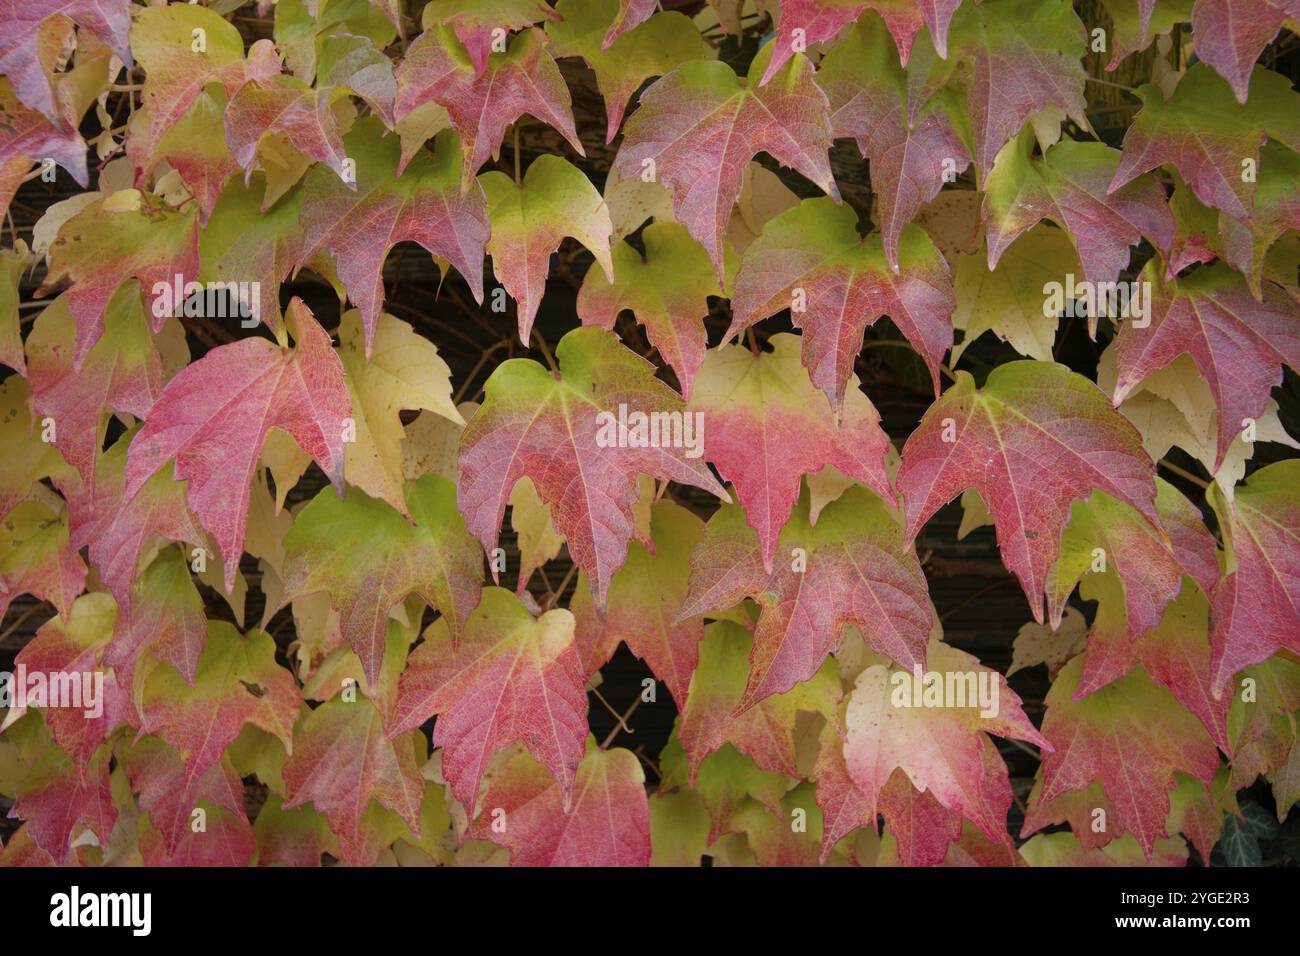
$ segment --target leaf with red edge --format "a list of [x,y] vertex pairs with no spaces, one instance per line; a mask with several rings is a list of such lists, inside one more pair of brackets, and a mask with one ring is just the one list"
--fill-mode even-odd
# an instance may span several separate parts
[[194,786],[207,771],[220,761],[227,747],[249,723],[279,738],[288,750],[292,744],[294,723],[302,706],[297,687],[290,673],[275,662],[275,644],[267,633],[255,629],[243,635],[227,622],[210,621],[192,687],[171,665],[159,664],[144,679],[142,729],[164,739],[184,761],[183,786]]
[[1256,471],[1237,491],[1231,504],[1215,494],[1215,505],[1230,551],[1228,570],[1212,591],[1211,634],[1214,691],[1217,697],[1242,667],[1261,662],[1283,648],[1300,654],[1300,501],[1296,496],[1300,484],[1300,460],[1278,462]]
[[450,27],[465,49],[477,73],[482,73],[487,66],[498,31],[512,33],[528,27],[544,19],[559,20],[561,14],[542,0],[431,0],[424,8],[421,19],[424,30],[438,24]]
[[1121,159],[1108,191],[1113,193],[1143,173],[1167,164],[1174,167],[1202,202],[1244,222],[1251,216],[1255,183],[1242,176],[1242,160],[1251,158],[1258,165],[1259,149],[1270,136],[1294,150],[1300,149],[1300,97],[1285,77],[1259,67],[1253,77],[1251,97],[1243,110],[1226,82],[1202,62],[1189,68],[1168,100],[1158,86],[1148,83],[1135,92],[1144,105],[1125,134]]
[[879,18],[865,16],[847,38],[835,46],[823,60],[816,80],[830,100],[832,129],[836,137],[854,137],[863,156],[870,161],[871,185],[879,203],[879,219],[887,264],[897,273],[899,237],[905,225],[971,162],[959,130],[960,122],[951,94],[941,94],[923,113],[909,121],[906,110],[906,73],[898,66],[895,48]]
[[[619,344],[609,331],[581,327],[566,334],[555,350],[561,373],[552,376],[540,363],[512,359],[498,366],[486,383],[484,402],[463,431],[460,444],[458,502],[470,531],[489,553],[496,546],[507,500],[518,479],[531,478],[542,502],[550,507],[555,529],[566,538],[575,563],[587,572],[598,608],[604,608],[610,580],[625,560],[633,526],[632,506],[638,496],[638,474],[695,485],[725,500],[727,495],[705,465],[682,448],[649,446],[649,415],[681,415],[685,406],[674,391],[654,377],[652,364]],[[644,419],[645,444],[634,424]],[[620,435],[620,418],[631,426]]]
[[165,852],[170,854],[192,834],[193,812],[201,802],[225,810],[247,824],[244,802],[243,784],[227,756],[223,756],[199,777],[187,778],[184,761],[159,737],[146,736],[122,751],[121,759],[142,811],[148,814],[149,823],[163,838]]
[[687,594],[690,555],[703,532],[704,522],[684,508],[664,499],[655,503],[651,513],[652,550],[638,543],[631,544],[628,558],[611,583],[605,615],[597,613],[583,575],[569,605],[575,617],[575,637],[588,675],[605,664],[622,642],[649,666],[654,675],[665,683],[675,702],[684,703],[692,674],[697,664],[704,627],[702,619],[674,620]]
[[1111,56],[1105,67],[1108,72],[1114,71],[1130,54],[1145,51],[1157,36],[1169,34],[1175,24],[1189,22],[1194,0],[1130,0],[1101,0],[1103,6],[1109,14],[1113,27],[1107,38]]
[[658,0],[618,0],[618,8],[614,19],[610,22],[601,44],[601,50],[608,50],[620,37],[633,30],[652,16],[658,6]]
[[194,585],[184,553],[179,549],[172,547],[163,549],[133,584],[129,607],[121,610],[119,624],[111,644],[105,651],[105,663],[113,667],[121,687],[129,693],[134,685],[133,675],[144,649],[154,658],[173,667],[188,683],[193,684],[206,637],[207,626],[202,599]]
[[[849,776],[868,801],[870,819],[894,770],[901,768],[918,790],[931,793],[938,803],[972,821],[992,840],[1005,838],[1010,795],[1005,766],[994,748],[987,756],[987,734],[1023,740],[1050,751],[1051,747],[1024,715],[1018,695],[1011,691],[1002,675],[980,665],[976,658],[936,640],[927,647],[928,671],[924,674],[874,664],[859,674],[845,713],[844,763]],[[934,693],[943,707],[930,702]]]
[[[638,322],[646,327],[646,337],[676,374],[684,397],[690,399],[697,370],[705,359],[707,335],[703,320],[709,313],[708,298],[725,296],[706,253],[679,224],[672,222],[653,222],[640,232],[646,258],[624,240],[613,248],[613,283],[599,268],[588,269],[575,306],[584,324],[614,330],[620,313],[630,309]],[[736,260],[729,255],[727,274],[735,274]]]
[[84,587],[87,569],[79,553],[70,547],[67,514],[56,512],[38,500],[28,499],[15,506],[0,522],[0,617],[18,595],[27,593],[51,602],[63,617],[67,616],[76,597]]
[[[200,227],[206,227],[223,186],[239,167],[226,142],[224,116],[228,100],[223,91],[215,87],[201,92],[181,117],[162,134],[155,151],[157,157],[165,156],[167,163],[180,177],[185,186],[195,197]],[[127,155],[139,169],[153,169],[155,157],[144,153],[149,115],[141,109],[129,122],[126,143]]]
[[825,393],[837,411],[842,409],[855,357],[861,349],[864,329],[887,314],[915,347],[930,370],[936,394],[939,388],[939,368],[954,336],[950,318],[956,304],[948,268],[942,256],[919,227],[908,225],[901,231],[898,274],[890,268],[885,258],[881,234],[859,238],[855,213],[824,198],[806,200],[766,223],[759,238],[747,249],[734,282],[729,338],[768,316],[789,308],[793,322],[803,330],[803,360],[815,385]]
[[1003,564],[1019,579],[1037,622],[1042,622],[1045,581],[1060,552],[1061,536],[1073,502],[1100,490],[1132,506],[1156,526],[1154,467],[1135,428],[1115,410],[1092,382],[1056,363],[1018,361],[997,366],[979,390],[969,373],[958,371],[956,384],[931,406],[904,446],[897,484],[906,501],[907,541],[913,541],[936,510],[969,488],[976,488],[995,520]]
[[452,133],[440,135],[434,157],[421,150],[405,171],[397,174],[400,146],[397,137],[381,138],[382,125],[376,117],[359,120],[344,140],[348,157],[356,161],[356,188],[351,188],[328,170],[317,166],[305,176],[300,220],[302,235],[299,264],[308,264],[319,255],[337,272],[349,297],[362,314],[366,332],[367,354],[372,344],[384,298],[382,267],[389,251],[398,241],[415,241],[434,256],[448,260],[464,277],[477,301],[482,301],[482,263],[489,225],[481,189],[459,190],[460,165]]
[[809,524],[806,497],[801,499],[778,544],[779,561],[772,576],[764,570],[760,544],[739,507],[725,507],[715,513],[691,559],[690,590],[678,619],[725,610],[749,595],[758,599],[761,606],[747,684],[737,707],[742,710],[811,678],[841,643],[845,626],[852,623],[872,647],[909,667],[922,665],[933,619],[926,583],[915,553],[904,546],[902,532],[892,511],[874,494],[855,485],[822,510],[815,527]]
[[[163,155],[158,151],[166,132],[178,122],[209,83],[220,83],[229,98],[248,80],[265,79],[280,74],[281,64],[271,40],[259,40],[245,53],[243,38],[235,27],[214,11],[199,5],[175,4],[143,8],[131,26],[131,47],[146,75],[141,101],[148,113],[148,124],[139,131],[143,141],[133,147],[133,154],[144,160],[136,163],[136,186]],[[204,51],[195,51],[195,30],[202,31]]]
[[699,648],[699,664],[691,677],[690,690],[683,704],[677,734],[686,755],[692,784],[705,759],[727,743],[752,759],[761,770],[791,776],[798,775],[796,721],[798,713],[818,714],[834,723],[841,696],[837,667],[832,660],[825,660],[807,681],[795,684],[788,690],[765,698],[747,709],[742,709],[749,672],[748,662],[754,641],[748,629],[729,621],[716,621],[706,626],[704,639]]
[[1218,409],[1216,471],[1248,419],[1260,419],[1266,414],[1271,389],[1282,382],[1284,365],[1300,369],[1300,315],[1295,304],[1271,283],[1263,289],[1263,301],[1256,301],[1242,276],[1218,264],[1171,281],[1163,281],[1153,261],[1140,277],[1151,284],[1149,327],[1132,322],[1122,323],[1116,343],[1117,377],[1113,400],[1118,404],[1131,394],[1148,375],[1172,364],[1180,355],[1188,354],[1210,389]]
[[589,249],[610,282],[614,276],[610,250],[612,226],[605,201],[584,173],[557,155],[542,155],[530,165],[520,184],[495,169],[480,175],[479,182],[486,197],[491,231],[487,246],[496,276],[516,301],[520,342],[528,347],[534,320],[544,292],[550,261],[565,236],[572,236]]
[[1300,8],[1291,0],[1197,0],[1191,11],[1193,49],[1200,60],[1214,68],[1231,86],[1238,102],[1245,105],[1252,72],[1267,45],[1276,38],[1281,27],[1288,18],[1300,15]]
[[293,76],[276,76],[245,83],[232,97],[225,112],[225,135],[236,162],[246,171],[245,184],[250,180],[258,146],[264,136],[279,134],[285,136],[298,152],[333,171],[351,188],[356,188],[344,167],[345,154],[336,116],[332,108],[336,97],[329,89],[315,90]]
[[1062,794],[1085,789],[1096,780],[1114,809],[1109,815],[1111,834],[1133,834],[1150,862],[1158,837],[1165,833],[1175,771],[1181,771],[1209,785],[1220,763],[1217,749],[1197,719],[1176,701],[1169,691],[1155,684],[1141,667],[1134,668],[1126,676],[1079,701],[1073,698],[1082,670],[1082,658],[1076,658],[1063,668],[1047,694],[1042,733],[1055,749],[1043,755],[1041,801],[1050,802]]
[[932,96],[958,75],[964,76],[966,108],[970,120],[976,167],[985,174],[1004,144],[1018,133],[1033,113],[1050,107],[1063,111],[1082,128],[1088,129],[1084,91],[1085,75],[1080,60],[1083,55],[1085,31],[1069,0],[984,0],[979,4],[964,4],[953,17],[946,61],[927,43],[914,48],[908,72],[908,120],[916,121]]
[[[658,0],[649,0],[645,18],[622,28],[617,18],[606,33],[603,26],[616,6],[616,0],[563,0],[555,7],[561,18],[546,24],[546,32],[551,41],[551,53],[557,58],[581,56],[595,73],[597,87],[605,99],[607,120],[606,143],[611,142],[618,133],[631,98],[647,79],[666,74],[686,61],[716,59],[717,53],[703,38],[695,25],[683,14],[672,11],[650,16],[655,10]],[[622,7],[627,10],[627,0],[622,0]],[[634,0],[644,5],[647,0]]]
[[[545,768],[537,764],[522,750],[503,756],[494,768],[481,802],[483,812],[471,823],[467,835],[473,839],[486,839],[510,849],[510,866],[647,866],[651,857],[649,811],[641,765],[634,753],[621,748],[600,750],[589,740],[586,754],[578,768],[570,801]],[[493,825],[501,816],[496,810],[504,811],[505,829]]]
[[43,115],[22,105],[14,94],[7,79],[0,75],[0,163],[4,164],[6,178],[13,176],[13,183],[0,191],[1,207],[7,209],[13,193],[32,162],[50,158],[64,168],[83,188],[89,184],[86,157],[87,145],[75,129],[65,130],[56,127]]
[[138,296],[153,294],[152,330],[159,333],[170,315],[184,304],[173,295],[158,298],[159,286],[172,290],[179,275],[181,285],[196,279],[199,269],[199,237],[195,210],[177,211],[150,208],[141,192],[124,190],[93,202],[62,225],[49,251],[49,270],[37,294],[44,295],[70,281],[71,286],[65,294],[66,304],[77,324],[76,343],[72,359],[73,369],[80,373],[91,349],[104,333],[104,316],[117,289],[133,277],[139,281]]
[[102,847],[107,845],[118,815],[110,793],[109,776],[110,747],[101,747],[81,773],[55,745],[47,744],[45,750],[20,784],[8,817],[25,821],[25,829],[36,846],[48,853],[60,866],[71,862],[76,854],[71,842],[86,833],[92,833]]
[[[1175,224],[1161,184],[1150,174],[1131,181],[1118,191],[1107,193],[1122,154],[1101,143],[1062,140],[1039,157],[1032,157],[1033,131],[1028,129],[1001,151],[986,180],[983,210],[986,228],[989,269],[995,269],[1003,252],[1019,237],[1045,217],[1053,220],[1070,237],[1079,256],[1085,279],[1097,286],[1116,281],[1129,264],[1130,248],[1145,238],[1166,255],[1173,241]],[[1089,314],[1090,328],[1095,336],[1096,315]]]
[[33,409],[37,416],[54,419],[53,443],[80,479],[64,478],[58,483],[69,499],[77,548],[89,540],[77,533],[77,527],[87,519],[100,516],[79,513],[79,498],[94,491],[96,483],[96,458],[104,441],[109,409],[137,417],[146,416],[163,389],[167,372],[158,348],[180,339],[180,329],[172,324],[157,341],[151,338],[138,291],[132,283],[114,294],[100,320],[106,331],[90,350],[79,371],[74,368],[77,329],[65,294],[40,313],[26,342]]
[[1160,622],[1168,604],[1179,596],[1184,574],[1192,576],[1207,594],[1220,576],[1216,545],[1198,510],[1169,484],[1157,478],[1156,508],[1161,524],[1153,527],[1141,514],[1101,492],[1073,504],[1071,518],[1062,535],[1060,557],[1046,581],[1048,616],[1053,627],[1059,627],[1067,599],[1081,578],[1080,597],[1100,601],[1090,636],[1088,653],[1079,691],[1081,697],[1125,673],[1131,661],[1130,646]]
[[427,102],[434,101],[446,109],[462,143],[461,191],[469,189],[478,170],[499,150],[506,128],[527,113],[558,130],[579,155],[585,155],[575,129],[569,91],[548,47],[545,33],[532,27],[514,38],[505,52],[492,54],[484,71],[477,73],[449,32],[441,28],[422,33],[410,46],[396,72],[398,87],[395,115],[399,121]]
[[284,766],[283,774],[287,793],[284,808],[289,810],[309,802],[328,818],[331,830],[337,836],[343,860],[351,865],[371,865],[374,861],[366,851],[366,810],[373,801],[397,814],[418,837],[420,827],[420,808],[425,786],[416,762],[415,750],[406,736],[392,741],[384,733],[382,716],[373,703],[361,696],[350,703],[337,696],[308,713],[295,728],[292,754]]
[[838,203],[839,192],[832,175],[827,152],[833,140],[826,96],[813,80],[814,70],[807,58],[799,55],[780,73],[780,81],[760,88],[756,81],[773,49],[769,43],[751,63],[748,78],[742,81],[724,62],[691,60],[657,81],[640,96],[640,107],[626,124],[623,142],[614,162],[614,172],[628,180],[651,173],[672,191],[676,218],[708,252],[720,282],[724,282],[724,240],[732,210],[740,194],[745,168],[762,151],[808,178]]
[[236,814],[219,805],[209,804],[200,807],[204,812],[204,829],[199,832],[187,827],[176,845],[170,849],[163,835],[151,826],[142,826],[137,837],[143,865],[151,867],[247,867],[255,849],[253,829],[242,812]]
[[388,615],[413,592],[438,609],[454,637],[460,635],[479,600],[483,561],[457,510],[451,482],[430,473],[404,489],[410,522],[388,504],[350,487],[342,501],[324,489],[298,513],[285,539],[284,591],[279,606],[313,593],[328,592],[331,606],[341,614],[343,634],[360,659],[369,687],[376,687],[384,655]]
[[587,736],[585,679],[574,641],[574,616],[565,609],[552,609],[536,620],[511,592],[497,588],[487,588],[477,609],[471,614],[457,646],[444,622],[436,622],[425,632],[423,644],[412,653],[400,682],[396,712],[387,732],[392,736],[418,727],[436,713],[432,743],[442,748],[442,772],[454,795],[466,808],[473,808],[492,755],[519,740],[551,773],[568,798]]
[[879,422],[879,413],[856,385],[847,392],[837,421],[825,396],[816,390],[799,360],[799,337],[782,333],[768,339],[773,351],[755,354],[742,345],[725,346],[708,354],[687,411],[701,416],[709,431],[704,455],[734,487],[749,524],[760,537],[764,570],[771,574],[778,537],[794,509],[803,476],[814,474],[829,466],[860,482],[891,503],[895,500],[885,468],[885,456],[891,445]]
[[93,34],[112,48],[114,53],[128,66],[132,64],[131,51],[128,41],[132,10],[130,0],[0,0],[0,75],[7,77],[24,105],[43,114],[53,123],[61,123],[62,119],[58,110],[50,60],[57,56],[58,44],[51,42],[51,27],[56,36],[58,24],[50,18],[62,17]]
[[341,493],[345,422],[351,410],[341,364],[328,336],[301,301],[295,298],[287,309],[286,322],[297,343],[295,349],[278,348],[262,338],[245,339],[215,348],[180,372],[168,383],[130,447],[125,473],[125,497],[132,498],[151,476],[175,457],[175,480],[188,481],[187,500],[200,523],[216,540],[223,562],[227,592],[232,588],[244,542],[250,483],[268,431],[276,427],[288,433],[319,465]]

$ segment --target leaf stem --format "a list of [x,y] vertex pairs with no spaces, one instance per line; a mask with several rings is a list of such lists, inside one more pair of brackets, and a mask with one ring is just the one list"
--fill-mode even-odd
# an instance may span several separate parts
[[1162,459],[1157,464],[1172,473],[1198,486],[1203,489],[1208,489],[1211,483],[1188,471],[1166,460]]

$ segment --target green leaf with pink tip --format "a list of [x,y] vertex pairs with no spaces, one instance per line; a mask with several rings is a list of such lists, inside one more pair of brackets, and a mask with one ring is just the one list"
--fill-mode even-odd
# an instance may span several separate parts
[[657,81],[640,96],[640,107],[627,123],[613,169],[626,180],[651,174],[671,190],[676,218],[707,251],[720,283],[725,281],[724,242],[733,207],[740,194],[744,171],[757,153],[764,152],[803,175],[839,202],[839,193],[830,169],[828,154],[832,139],[827,97],[813,80],[814,69],[805,56],[797,56],[779,75],[779,81],[760,87],[757,80],[772,53],[770,44],[752,61],[748,77],[742,80],[724,62],[691,60]]
[[803,331],[803,361],[815,385],[826,394],[838,412],[842,407],[856,356],[861,349],[864,330],[885,314],[891,318],[926,362],[937,394],[943,354],[952,346],[953,334],[950,318],[956,304],[946,262],[920,227],[906,226],[900,234],[898,273],[886,263],[881,234],[859,237],[855,212],[823,198],[806,200],[766,223],[759,238],[747,249],[733,284],[732,317],[728,338],[772,314],[789,308],[793,322]]
[[38,500],[28,499],[13,507],[0,522],[0,615],[7,611],[13,600],[21,594],[29,594],[53,604],[61,616],[67,616],[75,599],[84,587],[87,569],[78,552],[70,548],[67,513],[56,512]]
[[[613,330],[622,311],[631,311],[637,322],[645,327],[647,339],[675,372],[685,398],[690,399],[697,370],[705,359],[707,336],[703,318],[709,314],[709,298],[725,296],[704,249],[692,239],[684,227],[672,222],[653,222],[641,232],[646,258],[624,240],[613,247],[613,282],[598,268],[589,269],[578,295],[577,310],[584,324]],[[728,275],[734,275],[737,262],[729,255]]]
[[[554,8],[559,17],[546,24],[546,32],[551,41],[551,54],[557,58],[580,56],[595,73],[597,86],[605,100],[607,120],[606,143],[611,142],[619,131],[627,107],[636,91],[650,78],[666,74],[687,61],[716,59],[716,52],[702,37],[695,25],[684,14],[673,11],[655,14],[657,2],[650,0],[646,16],[637,22],[610,18],[619,6],[620,19],[628,0],[562,0]],[[647,0],[636,0],[644,6]]]
[[614,276],[610,252],[612,227],[605,201],[584,173],[559,156],[543,155],[530,165],[521,183],[516,184],[510,177],[494,169],[478,177],[487,201],[487,214],[492,227],[486,250],[492,257],[494,273],[517,303],[519,338],[525,346],[529,344],[532,326],[544,292],[551,259],[565,236],[572,236],[590,250],[609,282]]
[[300,299],[291,303],[285,320],[296,342],[294,349],[279,348],[262,338],[247,338],[215,348],[177,374],[164,389],[131,445],[126,466],[125,497],[133,497],[150,477],[174,458],[174,478],[187,482],[187,500],[200,523],[216,540],[224,566],[227,592],[232,588],[244,542],[251,480],[269,430],[276,427],[288,433],[341,491],[346,421],[351,412],[341,365],[327,335]]
[[1245,105],[1254,66],[1268,45],[1275,40],[1284,21],[1300,16],[1300,8],[1291,0],[1196,0],[1191,12],[1193,49],[1199,60],[1214,68],[1231,86],[1238,102]]
[[1061,536],[1073,502],[1099,490],[1133,506],[1147,520],[1156,526],[1154,463],[1144,451],[1139,433],[1111,404],[1092,382],[1059,364],[1026,360],[999,365],[979,390],[969,373],[957,371],[957,380],[927,412],[904,446],[897,484],[906,502],[907,540],[912,541],[939,508],[969,488],[976,488],[995,520],[1002,561],[1020,582],[1037,622],[1042,623],[1044,589],[1048,573],[1060,553]]
[[277,75],[266,79],[256,79],[244,84],[232,97],[226,109],[224,118],[226,139],[237,163],[245,170],[245,183],[249,181],[258,146],[264,136],[279,134],[287,138],[294,148],[308,158],[334,171],[346,184],[354,187],[344,166],[346,157],[336,116],[331,106],[338,97],[329,89],[316,90],[294,77]]
[[463,46],[477,72],[481,73],[487,66],[497,32],[513,33],[546,19],[554,22],[562,14],[541,0],[431,0],[424,8],[421,19],[424,30],[438,24],[450,27]]
[[342,501],[326,488],[295,516],[294,525],[285,537],[285,579],[281,605],[313,593],[328,592],[331,606],[342,616],[343,635],[359,657],[369,686],[376,688],[385,651],[386,623],[390,611],[414,593],[442,612],[454,636],[460,634],[479,599],[482,560],[457,511],[452,483],[431,473],[405,487],[409,521],[389,505],[350,487]]

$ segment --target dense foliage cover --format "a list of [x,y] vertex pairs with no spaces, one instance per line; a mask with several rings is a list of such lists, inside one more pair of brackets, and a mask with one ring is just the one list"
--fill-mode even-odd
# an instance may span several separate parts
[[[1300,796],[1300,461],[1278,411],[1300,367],[1300,98],[1293,87],[1300,2],[1283,0],[283,0],[137,4],[131,0],[0,0],[0,209],[33,213],[0,252],[0,603],[11,660],[0,749],[6,864],[581,865],[1144,865],[1296,858],[1287,814]],[[962,536],[987,524],[1028,605],[1007,674],[947,642],[930,593],[926,523],[959,498]],[[624,712],[602,741],[591,730],[603,669],[623,645],[654,675],[617,708],[669,708],[677,722],[661,752],[636,747]],[[393,307],[398,245],[430,270],[469,326],[510,330],[454,376],[446,350],[477,338]],[[882,426],[879,361],[924,397],[897,446]],[[1037,668],[1051,683],[1032,708],[1006,676]],[[1014,793],[1005,754],[1031,758],[1033,780]],[[312,307],[287,285],[333,288]]]

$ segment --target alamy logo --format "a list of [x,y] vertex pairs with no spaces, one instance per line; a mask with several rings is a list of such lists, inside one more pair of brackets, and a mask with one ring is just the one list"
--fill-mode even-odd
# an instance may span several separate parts
[[912,672],[896,671],[891,676],[891,705],[897,708],[956,708],[979,707],[981,717],[988,718],[997,716],[999,709],[1000,681],[998,675],[987,670],[972,671],[922,672],[918,664]]
[[1134,328],[1146,328],[1150,323],[1150,282],[1118,282],[1096,283],[1085,280],[1077,283],[1073,273],[1067,273],[1065,284],[1055,281],[1045,283],[1042,292],[1046,296],[1042,311],[1045,317],[1055,318],[1061,315],[1072,318],[1105,317],[1130,319]]
[[637,410],[629,412],[625,403],[619,403],[617,416],[608,410],[597,414],[597,446],[604,448],[680,448],[685,450],[685,457],[695,459],[703,454],[704,421],[702,412],[665,411],[645,412]]
[[50,925],[55,927],[130,927],[136,937],[149,936],[151,929],[151,894],[147,892],[119,893],[81,893],[78,886],[73,885],[68,893],[56,893],[51,898]]
[[28,707],[81,709],[85,717],[92,719],[102,716],[104,704],[103,695],[104,674],[100,671],[71,672],[63,671],[48,673],[40,671],[28,671],[25,664],[19,663],[15,672],[0,671],[0,706],[22,710]]
[[175,274],[171,282],[161,281],[155,283],[152,289],[152,313],[156,319],[171,316],[219,318],[240,318],[241,328],[254,328],[260,323],[260,281],[218,282],[202,283],[192,281],[186,282],[181,274]]

